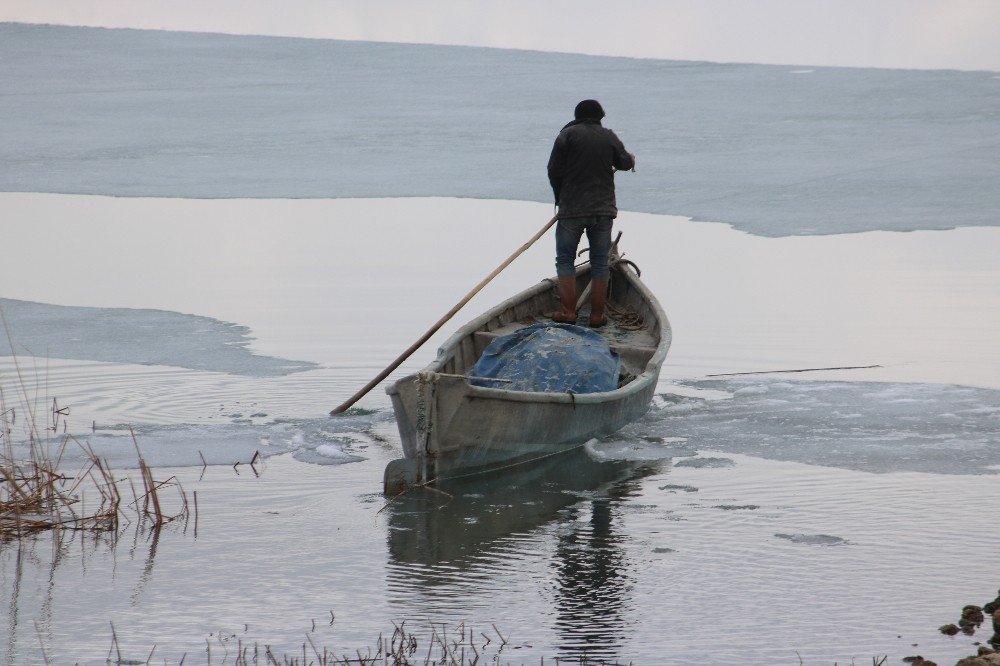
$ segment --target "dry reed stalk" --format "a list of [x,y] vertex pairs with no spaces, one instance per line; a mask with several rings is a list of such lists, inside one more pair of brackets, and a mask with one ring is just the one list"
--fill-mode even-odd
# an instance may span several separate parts
[[41,650],[44,662],[47,665],[51,663],[49,658],[46,652],[40,629],[37,621],[38,620],[34,621],[34,626],[38,640],[40,649]]
[[113,622],[111,622],[112,644],[109,650],[107,659],[110,663],[111,650],[115,650],[116,654],[117,663],[121,663],[121,656],[120,647],[118,641],[117,636]]
[[[123,519],[127,519],[119,485],[107,461],[101,460],[88,443],[82,443],[70,435],[61,437],[57,448],[36,438],[37,427],[29,426],[27,455],[20,457],[14,455],[12,433],[16,410],[6,407],[5,398],[0,391],[0,436],[3,445],[0,449],[0,537],[19,537],[45,530],[117,531]],[[151,521],[155,528],[179,518],[190,517],[190,505],[185,491],[176,476],[163,481],[155,481],[152,470],[142,457],[136,437],[132,434],[139,460],[139,472],[145,492],[139,497],[132,479],[128,478],[134,501],[131,505],[141,521]],[[80,470],[71,476],[59,471],[69,444],[76,444],[84,452],[84,462]],[[166,512],[159,491],[168,486],[177,486],[179,509],[173,514]],[[53,414],[58,417],[69,412],[53,401]],[[88,503],[88,494],[95,499]]]
[[[394,630],[391,636],[379,633],[374,652],[370,646],[363,652],[358,648],[350,657],[346,654],[337,655],[327,647],[320,648],[311,632],[306,632],[304,641],[291,654],[276,652],[274,646],[255,642],[252,649],[240,639],[234,662],[236,666],[246,666],[264,664],[279,666],[296,666],[310,664],[322,666],[474,666],[506,663],[501,656],[510,639],[494,626],[499,642],[481,634],[494,647],[480,654],[474,645],[475,630],[464,623],[456,626],[450,638],[445,624],[429,623],[428,652],[417,657],[418,644],[423,641],[407,629],[404,622],[398,624],[392,622]],[[621,662],[607,662],[582,654],[573,662],[585,666],[621,666]],[[206,653],[211,660],[210,641],[206,639]],[[539,657],[539,663],[544,666],[544,657]],[[228,663],[228,657],[222,662]]]

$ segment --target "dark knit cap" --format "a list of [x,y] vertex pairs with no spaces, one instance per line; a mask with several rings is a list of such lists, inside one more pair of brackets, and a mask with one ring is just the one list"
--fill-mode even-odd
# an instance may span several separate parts
[[574,113],[575,119],[579,120],[584,119],[594,119],[599,120],[605,117],[605,113],[602,107],[598,101],[592,99],[588,99],[580,102],[576,105]]

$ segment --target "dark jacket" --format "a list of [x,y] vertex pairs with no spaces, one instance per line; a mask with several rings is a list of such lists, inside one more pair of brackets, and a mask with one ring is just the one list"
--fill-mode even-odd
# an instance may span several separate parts
[[634,168],[634,160],[614,132],[602,126],[598,119],[581,119],[567,124],[556,138],[548,164],[548,174],[558,207],[558,218],[567,218],[597,215],[616,217],[617,213],[614,180],[614,169],[627,170]]

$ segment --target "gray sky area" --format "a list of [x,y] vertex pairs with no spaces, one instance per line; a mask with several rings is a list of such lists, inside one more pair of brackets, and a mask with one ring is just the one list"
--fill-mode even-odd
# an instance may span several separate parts
[[467,45],[651,58],[787,64],[1000,71],[1000,0],[633,0],[614,4],[595,0],[438,0],[429,3],[410,0],[209,0],[48,0],[5,0],[0,3],[0,21],[111,27],[124,27],[381,41]]

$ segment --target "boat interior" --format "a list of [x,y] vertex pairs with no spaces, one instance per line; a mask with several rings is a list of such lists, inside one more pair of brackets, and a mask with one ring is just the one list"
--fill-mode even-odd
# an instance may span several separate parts
[[[633,282],[633,276],[623,273],[631,268],[612,267],[607,312],[609,324],[596,329],[620,357],[622,368],[619,386],[623,386],[642,373],[659,345],[662,333],[661,323],[647,300]],[[548,278],[539,286],[513,299],[460,339],[441,360],[440,372],[452,374],[467,374],[493,339],[513,332],[525,326],[545,322],[552,322],[551,315],[560,306],[555,278]],[[590,281],[589,269],[577,274],[577,295],[584,295]],[[578,311],[578,323],[586,327],[590,312],[589,298],[582,298],[583,302]]]

